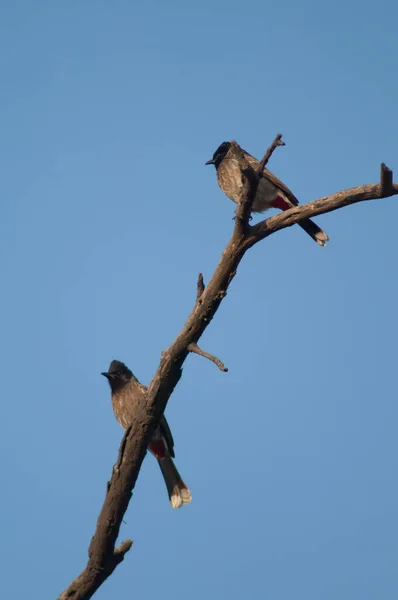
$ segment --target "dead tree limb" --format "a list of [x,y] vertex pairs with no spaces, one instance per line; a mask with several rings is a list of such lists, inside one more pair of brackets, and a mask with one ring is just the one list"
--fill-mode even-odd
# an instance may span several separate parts
[[[249,225],[251,207],[261,174],[249,167],[242,154],[241,165],[246,179],[245,196],[237,207],[233,234],[222,254],[220,261],[206,288],[199,276],[197,298],[195,305],[184,326],[171,345],[162,353],[159,366],[148,388],[145,404],[130,429],[126,431],[112,475],[89,549],[89,559],[85,569],[60,596],[58,600],[88,600],[123,559],[133,542],[127,540],[115,548],[124,513],[127,509],[149,441],[156,425],[165,409],[169,398],[181,377],[183,364],[190,351],[197,346],[197,342],[213,318],[235,275],[240,262],[248,249],[261,240],[276,232],[306,219],[362,201],[398,195],[398,184],[392,182],[392,171],[382,165],[380,183],[364,185],[335,193],[304,205],[295,207],[252,226]],[[266,164],[276,147],[283,144],[279,134],[262,159],[262,165]]]
[[187,348],[190,352],[195,353],[199,355],[208,359],[217,365],[220,370],[224,372],[228,372],[228,368],[226,368],[222,361],[215,356],[209,353],[202,350],[198,345],[194,343],[190,343]]
[[398,183],[392,183],[389,187],[387,182],[387,187],[389,192],[386,197],[384,191],[383,184],[369,184],[348,189],[290,209],[263,221],[251,227],[245,239],[246,250],[261,240],[278,231],[291,226],[305,219],[314,217],[318,215],[323,214],[360,202],[375,199],[380,199],[398,194]]

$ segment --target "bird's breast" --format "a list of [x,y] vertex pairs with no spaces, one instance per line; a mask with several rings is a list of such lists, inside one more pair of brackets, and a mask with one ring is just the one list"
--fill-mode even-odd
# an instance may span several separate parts
[[[228,159],[223,161],[217,170],[217,177],[219,185],[223,192],[234,202],[238,203],[243,199],[244,193],[244,177],[237,161],[232,159]],[[268,209],[272,206],[273,202],[277,195],[277,188],[265,177],[261,177],[253,206],[253,212],[262,212]]]
[[232,159],[225,159],[219,166],[217,170],[217,177],[218,183],[222,191],[232,200],[237,203],[239,202],[242,196],[244,183],[241,171],[238,162]]
[[125,386],[122,390],[112,393],[112,405],[115,416],[121,426],[125,429],[131,424],[136,417],[138,411],[142,404],[142,400],[144,396],[144,392],[137,386]]

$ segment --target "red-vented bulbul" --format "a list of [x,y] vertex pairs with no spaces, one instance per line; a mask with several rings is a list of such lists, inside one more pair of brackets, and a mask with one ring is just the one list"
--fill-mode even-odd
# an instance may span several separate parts
[[[112,360],[108,371],[101,374],[108,379],[111,389],[111,396],[114,413],[119,424],[125,429],[134,421],[134,417],[142,402],[147,387],[141,384],[125,364],[116,360]],[[172,507],[179,508],[185,503],[190,503],[192,498],[190,491],[182,479],[173,461],[174,453],[174,441],[166,419],[163,415],[148,446],[149,451],[156,457],[164,478]]]
[[[229,142],[223,142],[214,153],[213,158],[204,164],[214,164],[216,168],[218,184],[223,192],[236,203],[242,200],[243,186],[243,177],[237,156],[237,149]],[[261,213],[272,207],[282,210],[287,210],[299,204],[298,200],[287,186],[272,173],[264,167],[263,176],[259,182],[252,209],[253,212]],[[325,246],[329,238],[326,233],[311,220],[307,219],[298,224],[321,246]],[[243,154],[251,167],[255,170],[259,167],[259,161],[242,149]]]

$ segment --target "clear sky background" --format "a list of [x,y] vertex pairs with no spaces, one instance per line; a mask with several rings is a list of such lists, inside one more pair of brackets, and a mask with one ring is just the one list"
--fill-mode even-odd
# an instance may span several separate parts
[[[2,595],[9,600],[29,597],[54,599],[86,565],[87,550],[123,432],[112,414],[108,384],[100,374],[114,357],[125,361],[144,384],[150,381],[162,353],[181,328],[195,301],[197,272],[208,280],[232,231],[234,206],[217,187],[214,168],[203,166],[220,142],[233,138],[259,158],[279,131],[288,145],[276,151],[269,166],[303,202],[356,185],[377,182],[382,160],[398,174],[397,8],[395,2],[252,2],[224,1],[69,2],[23,1],[3,3],[0,12],[0,129],[2,294],[1,313],[2,416],[1,421],[2,490],[0,500]],[[398,597],[397,442],[397,240],[398,197],[356,205],[317,219],[332,239],[323,250],[295,226],[254,247],[245,258],[221,308],[202,339],[201,347],[220,356],[229,368],[227,375],[199,356],[188,357],[181,380],[166,410],[176,441],[176,463],[193,493],[192,504],[176,512],[170,508],[159,468],[151,456],[146,457],[120,536],[134,539],[133,549],[95,597],[101,600],[136,597],[142,599],[264,598],[275,600],[394,600]]]

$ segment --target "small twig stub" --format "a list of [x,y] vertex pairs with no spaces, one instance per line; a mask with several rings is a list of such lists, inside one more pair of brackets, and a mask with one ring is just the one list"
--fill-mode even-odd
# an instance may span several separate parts
[[203,275],[202,273],[199,273],[197,283],[197,300],[199,300],[205,289],[205,287]]
[[187,348],[189,352],[195,353],[199,355],[208,359],[218,366],[219,369],[224,372],[228,372],[228,368],[226,368],[222,361],[215,356],[202,350],[198,345],[194,343],[190,343]]
[[261,178],[262,177],[263,171],[266,165],[269,161],[273,153],[277,147],[284,146],[286,145],[284,141],[282,141],[282,134],[277,134],[274,140],[266,152],[260,163],[258,170],[258,174]]
[[387,167],[383,162],[380,170],[380,196],[383,197],[390,196],[392,192],[393,188],[393,174],[392,170]]

